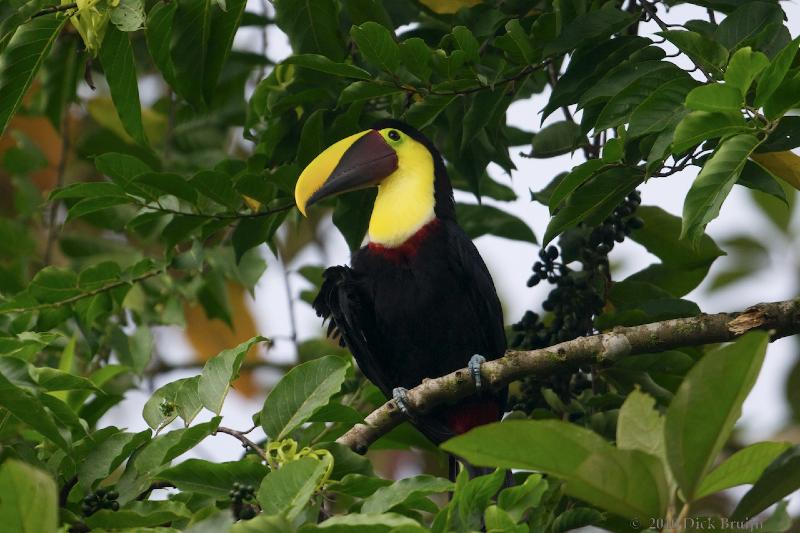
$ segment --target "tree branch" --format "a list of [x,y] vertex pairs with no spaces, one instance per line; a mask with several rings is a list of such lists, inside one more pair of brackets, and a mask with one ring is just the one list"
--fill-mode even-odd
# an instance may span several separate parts
[[241,442],[243,447],[252,449],[264,462],[268,461],[268,458],[264,450],[254,442],[247,437],[245,432],[240,431],[225,427],[220,426],[213,434],[222,433],[230,435],[237,439]]
[[78,8],[76,1],[68,4],[50,6],[46,7],[35,13],[31,15],[31,19],[37,18],[43,16],[54,13],[71,11]]
[[[607,333],[578,338],[543,349],[527,351],[508,350],[502,358],[485,363],[482,367],[484,386],[497,390],[520,378],[531,376],[548,376],[559,370],[580,365],[610,363],[626,356],[664,351],[681,347],[703,345],[730,341],[752,330],[770,330],[773,340],[800,333],[800,298],[791,300],[759,304],[739,313],[725,313],[670,320],[632,327],[618,327]],[[465,367],[440,378],[423,380],[423,383],[408,392],[408,407],[412,412],[425,413],[442,404],[451,403],[475,393],[475,385]],[[365,423],[356,425],[336,441],[363,454],[372,443],[406,419],[393,401],[389,401],[366,417]]]

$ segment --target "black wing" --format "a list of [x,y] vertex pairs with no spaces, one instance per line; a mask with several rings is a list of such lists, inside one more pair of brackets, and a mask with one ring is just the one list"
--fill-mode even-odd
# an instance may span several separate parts
[[326,269],[323,274],[323,282],[319,293],[312,305],[318,316],[329,321],[328,336],[334,338],[339,337],[340,343],[348,348],[355,358],[360,368],[367,378],[382,390],[387,396],[392,393],[381,378],[381,374],[376,367],[375,355],[368,341],[368,331],[374,331],[374,316],[371,310],[371,304],[362,292],[357,273],[347,266],[334,266]]
[[482,328],[488,353],[480,354],[489,359],[494,359],[503,356],[507,346],[502,309],[493,281],[486,265],[474,244],[459,225],[452,221],[447,221],[448,245],[454,253],[448,254],[452,262],[451,269],[453,273],[461,279],[463,291],[467,296],[473,312]]

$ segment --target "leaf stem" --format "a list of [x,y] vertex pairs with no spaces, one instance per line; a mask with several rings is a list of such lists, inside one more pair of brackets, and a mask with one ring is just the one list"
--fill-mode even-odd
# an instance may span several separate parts
[[213,434],[222,433],[232,436],[240,441],[243,447],[252,449],[263,461],[267,462],[268,460],[267,456],[264,450],[254,442],[248,438],[245,434],[252,430],[245,432],[240,431],[225,427],[220,426]]
[[30,19],[38,18],[39,17],[54,13],[65,12],[73,10],[78,8],[76,1],[68,4],[50,6],[46,7],[30,16]]

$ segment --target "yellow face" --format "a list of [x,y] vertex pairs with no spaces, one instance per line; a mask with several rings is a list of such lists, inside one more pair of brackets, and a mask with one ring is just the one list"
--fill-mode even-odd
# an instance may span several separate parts
[[379,190],[372,213],[369,231],[371,241],[391,246],[401,242],[434,216],[434,171],[433,156],[426,146],[400,130],[392,127],[379,130],[367,130],[338,141],[315,158],[302,172],[295,189],[296,204],[304,216],[308,206],[322,199],[344,192],[361,188],[377,186]]

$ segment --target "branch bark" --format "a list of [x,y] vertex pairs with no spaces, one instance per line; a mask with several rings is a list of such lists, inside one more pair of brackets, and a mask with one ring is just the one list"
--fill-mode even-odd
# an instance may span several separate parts
[[[508,350],[504,357],[486,363],[481,367],[484,386],[497,390],[521,378],[531,376],[547,376],[562,369],[590,364],[606,364],[628,356],[646,353],[660,352],[672,349],[731,341],[751,330],[769,330],[772,340],[800,333],[800,298],[791,300],[759,304],[737,313],[725,313],[670,320],[632,327],[618,327],[609,332],[575,339],[543,349],[527,351]],[[408,407],[412,412],[425,413],[442,404],[451,403],[476,393],[475,386],[467,369],[463,368],[440,378],[428,379],[408,392]],[[365,453],[371,444],[404,421],[405,417],[394,402],[390,400],[367,416],[363,424],[358,424],[336,440],[359,453]]]

